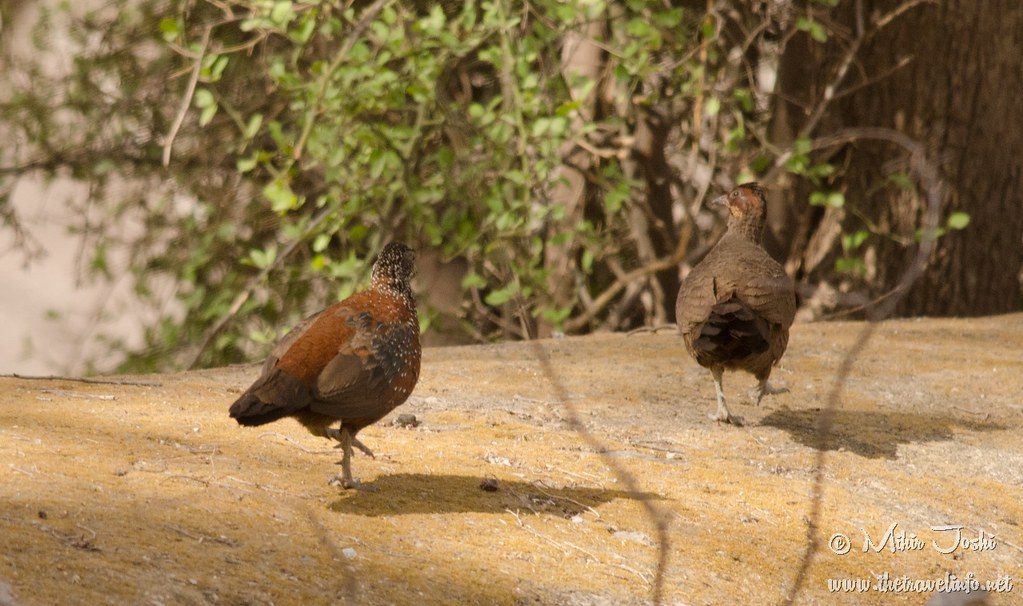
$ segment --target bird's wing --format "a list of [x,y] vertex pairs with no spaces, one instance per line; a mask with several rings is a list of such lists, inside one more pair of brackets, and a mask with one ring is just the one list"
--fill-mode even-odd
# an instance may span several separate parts
[[696,279],[687,279],[680,290],[676,304],[676,318],[679,329],[685,332],[689,330],[694,326],[705,322],[715,301],[711,293],[713,289],[710,280]]
[[676,320],[679,328],[684,334],[688,334],[707,321],[713,306],[721,300],[731,295],[734,287],[728,279],[721,280],[721,268],[726,266],[727,260],[721,257],[720,246],[715,246],[690,272],[681,285],[676,302]]
[[738,292],[739,296],[758,314],[770,323],[787,328],[791,325],[794,319],[796,310],[796,303],[793,282],[784,272],[780,265],[771,260],[771,267],[765,267],[765,271],[759,272],[748,279]]
[[261,376],[267,376],[273,370],[295,342],[304,334],[326,310],[325,309],[306,318],[289,331],[273,348],[267,358],[262,369]]
[[381,413],[381,404],[388,398],[386,393],[390,385],[406,382],[411,387],[418,375],[418,357],[411,352],[418,343],[419,335],[417,328],[408,323],[380,321],[369,312],[364,311],[348,319],[355,329],[351,338],[341,345],[316,378],[317,401],[310,406],[314,412],[340,418],[372,417]]

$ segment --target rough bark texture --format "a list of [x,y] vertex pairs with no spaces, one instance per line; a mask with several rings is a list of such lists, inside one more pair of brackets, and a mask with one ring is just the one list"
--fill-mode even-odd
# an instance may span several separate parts
[[[942,237],[926,271],[898,307],[901,315],[980,315],[1013,311],[1022,307],[1020,272],[1023,262],[1023,208],[1018,194],[1023,184],[1018,152],[1023,148],[1023,131],[1018,122],[1018,95],[1010,91],[1023,90],[1018,48],[1010,41],[1023,39],[1023,5],[1014,0],[978,3],[970,0],[951,0],[917,5],[879,29],[877,19],[897,6],[890,2],[862,1],[865,37],[850,72],[837,91],[839,96],[815,132],[816,137],[855,127],[882,127],[903,132],[923,144],[948,188],[941,221],[957,210],[968,213],[972,219],[966,231],[952,231]],[[908,170],[905,151],[884,143],[857,141],[830,158],[842,171],[835,185],[845,191],[848,211],[838,217],[845,233],[863,229],[865,216],[883,233],[912,239],[923,218],[924,198],[884,184],[888,175]],[[837,59],[856,35],[856,2],[844,2],[836,12],[840,30],[824,47],[795,38],[786,50],[779,81],[783,98],[793,100],[782,108],[774,135],[797,132],[807,115],[802,109],[814,105],[833,76]],[[838,237],[817,239],[832,248],[829,257],[814,249],[811,229],[822,230],[821,209],[797,208],[808,192],[795,192],[789,203],[796,205],[796,232],[792,234],[792,261],[811,282],[832,272]],[[868,263],[867,281],[873,296],[894,287],[912,250],[890,238],[873,235],[866,245],[876,256],[876,265]],[[904,56],[909,62],[890,72]]]

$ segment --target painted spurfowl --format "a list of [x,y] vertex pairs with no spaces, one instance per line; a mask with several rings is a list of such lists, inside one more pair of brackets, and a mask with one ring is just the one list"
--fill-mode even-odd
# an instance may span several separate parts
[[713,376],[717,399],[717,411],[709,418],[741,426],[742,418],[731,415],[726,407],[721,378],[725,369],[748,371],[760,381],[750,395],[757,405],[765,394],[781,393],[787,390],[774,388],[767,382],[772,370],[786,350],[790,328],[796,311],[794,285],[781,266],[761,246],[766,214],[766,201],[763,189],[756,183],[747,183],[738,186],[728,194],[711,201],[729,208],[727,232],[708,254],[688,275],[680,287],[676,305],[677,324],[689,352],[701,366],[709,369]]
[[[341,477],[333,478],[346,488],[365,488],[351,476],[352,445],[373,457],[373,453],[355,437],[361,429],[379,420],[408,398],[417,382],[420,368],[421,352],[419,326],[410,281],[415,270],[413,250],[402,243],[390,243],[383,250],[373,267],[371,286],[309,317],[292,330],[277,344],[264,364],[261,375],[230,407],[230,416],[243,426],[258,426],[286,417],[294,417],[315,435],[335,439],[343,450]],[[329,426],[338,420],[341,424],[335,428]]]

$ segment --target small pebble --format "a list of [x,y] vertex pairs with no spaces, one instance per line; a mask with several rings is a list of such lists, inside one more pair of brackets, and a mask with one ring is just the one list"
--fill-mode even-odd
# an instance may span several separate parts
[[356,550],[350,547],[342,548],[342,554],[347,558],[351,560],[355,558],[357,554]]
[[393,422],[394,427],[413,428],[420,426],[420,422],[414,414],[406,413],[402,413],[397,416]]
[[481,490],[488,492],[495,492],[499,490],[498,480],[493,478],[489,478],[482,481],[479,486]]

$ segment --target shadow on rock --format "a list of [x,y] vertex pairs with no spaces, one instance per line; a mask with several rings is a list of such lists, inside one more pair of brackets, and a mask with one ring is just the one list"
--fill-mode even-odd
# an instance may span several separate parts
[[787,431],[797,443],[819,450],[847,450],[868,458],[896,458],[898,444],[918,442],[952,440],[955,428],[977,431],[991,431],[1007,429],[1004,425],[990,422],[981,422],[946,416],[938,416],[910,413],[888,413],[871,411],[839,410],[834,411],[833,423],[826,444],[818,432],[818,424],[823,411],[818,408],[809,410],[778,410],[761,419],[760,425],[774,427]]
[[583,487],[555,488],[541,484],[512,480],[499,480],[478,476],[409,474],[395,474],[381,477],[366,484],[377,492],[351,491],[329,505],[331,510],[340,513],[370,516],[431,513],[501,513],[509,510],[524,514],[546,514],[569,518],[616,499],[624,498],[637,500],[660,499],[664,497],[651,493],[634,493],[625,491]]

